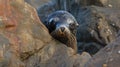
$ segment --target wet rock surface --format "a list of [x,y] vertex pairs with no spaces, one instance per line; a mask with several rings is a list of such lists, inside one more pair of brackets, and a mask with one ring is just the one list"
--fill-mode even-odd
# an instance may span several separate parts
[[81,54],[74,54],[74,53],[73,49],[70,48],[59,42],[51,37],[48,32],[47,28],[43,25],[39,19],[39,18],[35,9],[25,2],[23,1],[25,0],[1,0],[0,3],[0,67],[83,67],[86,63],[91,57],[88,53],[84,52]]

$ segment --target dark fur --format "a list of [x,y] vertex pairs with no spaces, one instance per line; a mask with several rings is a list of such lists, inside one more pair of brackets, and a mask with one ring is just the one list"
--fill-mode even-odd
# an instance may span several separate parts
[[56,39],[65,44],[69,47],[73,48],[75,51],[76,52],[77,52],[77,48],[76,33],[76,29],[78,25],[78,24],[74,17],[69,13],[65,11],[57,11],[55,12],[54,12],[48,16],[47,20],[46,20],[45,24],[49,30],[50,34]]

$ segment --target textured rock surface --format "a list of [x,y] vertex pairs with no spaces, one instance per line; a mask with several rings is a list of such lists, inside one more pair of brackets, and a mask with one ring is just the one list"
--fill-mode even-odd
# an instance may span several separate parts
[[120,6],[118,5],[120,5],[120,1],[118,0],[113,0],[115,1],[111,0],[74,0],[72,1],[77,1],[75,2],[81,6],[89,6],[94,5],[104,7],[117,8],[119,8],[120,10]]
[[51,0],[25,0],[25,2],[26,2],[33,6],[33,7],[37,9],[40,5],[41,6],[50,1]]
[[92,54],[96,53],[97,51],[106,45],[112,42],[116,39],[116,36],[119,30],[120,30],[120,25],[119,27],[120,23],[119,24],[120,20],[120,11],[119,9],[105,8],[94,6],[90,6],[92,7],[88,7],[82,8],[80,9],[78,14],[76,14],[76,17],[80,25],[78,29],[78,35],[77,33],[78,41],[78,45],[79,49],[82,49],[86,51],[91,53]]
[[69,48],[63,44],[55,40],[49,35],[48,31],[44,25],[40,21],[34,8],[33,8],[22,0],[0,0],[0,67],[83,67],[88,60],[90,59],[90,55],[87,53],[82,53],[81,55],[77,54],[76,55],[72,54],[75,52],[70,48]]
[[111,43],[105,47],[105,48],[101,50],[94,56],[93,57],[86,65],[85,67],[119,67],[120,65],[120,36],[118,36],[117,40],[112,43]]

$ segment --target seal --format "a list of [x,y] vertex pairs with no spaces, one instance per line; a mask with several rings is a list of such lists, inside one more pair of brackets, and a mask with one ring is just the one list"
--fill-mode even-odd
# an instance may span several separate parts
[[54,12],[48,16],[46,21],[45,24],[49,31],[49,32],[52,36],[54,38],[63,43],[67,46],[70,47],[75,50],[76,53],[77,51],[77,45],[76,36],[76,32],[77,30],[76,29],[78,26],[79,25],[76,20],[73,16],[73,15],[66,11],[60,10],[55,12]]

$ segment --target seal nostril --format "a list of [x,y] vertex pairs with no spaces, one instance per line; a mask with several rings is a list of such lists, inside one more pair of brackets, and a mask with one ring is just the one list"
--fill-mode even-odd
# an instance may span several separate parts
[[64,32],[65,28],[63,27],[61,27],[61,31]]

